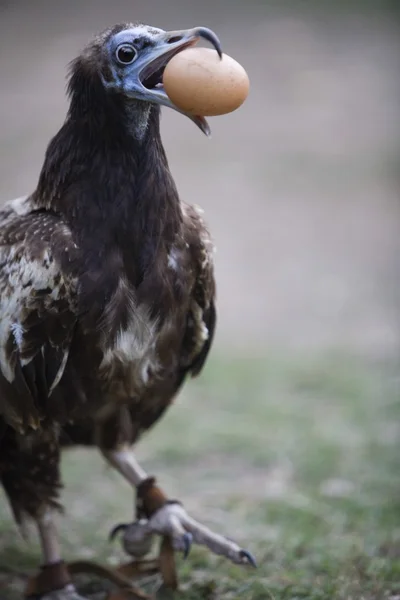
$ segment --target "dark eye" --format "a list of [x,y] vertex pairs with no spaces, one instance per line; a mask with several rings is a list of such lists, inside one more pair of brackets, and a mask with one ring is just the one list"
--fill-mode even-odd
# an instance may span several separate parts
[[126,65],[130,64],[135,60],[137,52],[135,48],[131,45],[126,43],[120,45],[116,50],[116,57],[118,61],[122,64]]

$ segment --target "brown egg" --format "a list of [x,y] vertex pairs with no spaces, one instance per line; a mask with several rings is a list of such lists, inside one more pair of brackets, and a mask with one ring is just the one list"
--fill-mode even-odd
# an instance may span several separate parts
[[180,109],[191,114],[202,116],[213,116],[225,114],[233,111],[240,107],[248,95],[249,89],[249,79],[243,67],[230,56],[223,54],[221,59],[214,49],[197,47],[186,49],[180,52],[171,59],[164,70],[163,79],[164,88],[171,101]]

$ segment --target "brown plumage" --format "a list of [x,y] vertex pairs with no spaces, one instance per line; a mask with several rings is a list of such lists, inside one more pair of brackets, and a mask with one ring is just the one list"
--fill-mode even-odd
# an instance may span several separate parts
[[[59,506],[59,462],[61,445],[71,443],[97,444],[104,452],[131,445],[162,416],[187,376],[199,374],[212,343],[216,317],[212,243],[199,211],[179,200],[160,138],[159,109],[160,99],[150,100],[161,77],[146,65],[150,99],[126,89],[131,86],[134,72],[110,59],[120,35],[133,39],[137,53],[151,53],[168,42],[175,52],[185,45],[184,31],[176,44],[162,31],[142,26],[124,25],[108,30],[94,40],[73,64],[69,84],[70,107],[65,123],[49,144],[36,190],[27,197],[7,203],[0,212],[0,477],[18,523],[28,516],[38,520],[46,509]],[[193,119],[206,132],[205,120]],[[164,63],[173,53],[164,51]]]

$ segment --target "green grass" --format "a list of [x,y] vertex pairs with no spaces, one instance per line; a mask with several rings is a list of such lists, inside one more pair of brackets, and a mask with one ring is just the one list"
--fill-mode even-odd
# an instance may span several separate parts
[[[149,473],[157,474],[160,483],[172,496],[181,498],[193,516],[233,537],[256,554],[260,567],[255,571],[241,569],[196,547],[186,563],[180,562],[182,589],[177,598],[188,600],[298,600],[391,600],[400,598],[400,409],[398,388],[388,366],[372,365],[338,354],[319,358],[284,357],[212,359],[203,376],[188,385],[174,407],[137,448],[138,456]],[[96,452],[74,450],[65,454],[63,466],[66,487],[64,497],[67,513],[60,523],[66,557],[89,557],[114,562],[123,556],[117,544],[109,546],[106,534],[115,523],[131,518],[133,497],[126,483],[105,465]],[[23,576],[34,568],[40,556],[34,535],[28,546],[16,534],[5,504],[1,501],[0,514],[0,600],[14,600],[19,597]]]

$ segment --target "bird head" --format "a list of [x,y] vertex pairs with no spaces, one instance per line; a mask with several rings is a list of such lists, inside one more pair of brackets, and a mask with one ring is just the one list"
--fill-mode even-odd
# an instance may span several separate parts
[[103,32],[90,43],[78,59],[80,66],[84,64],[97,72],[101,83],[106,92],[124,97],[129,101],[135,101],[149,105],[162,105],[173,109],[190,118],[207,136],[211,131],[205,118],[187,113],[178,108],[169,98],[164,89],[162,79],[164,69],[171,58],[182,50],[195,44],[201,39],[209,41],[214,47],[220,56],[222,56],[221,44],[215,33],[206,27],[197,27],[185,30],[168,31],[140,24],[125,24],[116,26]]

